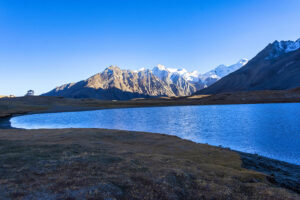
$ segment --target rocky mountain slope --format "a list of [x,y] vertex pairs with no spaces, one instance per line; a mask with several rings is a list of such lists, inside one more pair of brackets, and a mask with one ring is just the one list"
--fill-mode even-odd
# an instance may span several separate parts
[[189,95],[196,92],[196,88],[180,76],[176,78],[174,77],[166,77],[162,80],[156,76],[149,70],[143,70],[136,72],[129,70],[122,70],[116,66],[111,66],[103,71],[83,81],[63,85],[43,95],[46,96],[59,96],[75,98],[94,98],[111,100],[109,99],[121,100],[144,97],[159,96],[182,96]]
[[112,66],[106,69],[101,73],[99,73],[85,80],[75,83],[71,83],[60,86],[47,93],[43,94],[43,96],[58,96],[74,98],[94,98],[108,100],[123,100],[135,98],[167,96],[187,96],[214,83],[223,77],[246,64],[247,60],[243,59],[231,66],[221,65],[205,74],[201,74],[196,71],[189,72],[185,69],[166,68],[164,65],[158,65],[151,70],[145,68],[136,71],[126,70],[122,70],[118,67]]
[[209,87],[199,91],[197,94],[209,94],[240,91],[263,90],[282,90],[294,88],[300,86],[300,38],[296,41],[276,41],[266,47],[244,66],[236,71],[223,78]]

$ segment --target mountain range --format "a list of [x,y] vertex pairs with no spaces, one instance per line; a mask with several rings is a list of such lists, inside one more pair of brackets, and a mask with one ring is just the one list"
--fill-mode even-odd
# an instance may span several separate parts
[[135,98],[157,97],[164,96],[185,96],[190,95],[201,89],[202,89],[212,84],[228,74],[245,65],[249,61],[246,59],[241,59],[238,63],[229,66],[221,65],[210,71],[204,74],[201,74],[196,71],[189,72],[185,69],[166,68],[164,65],[156,65],[152,70],[146,69],[142,69],[134,71],[130,70],[123,70],[116,66],[111,66],[107,68],[102,72],[94,75],[88,79],[75,83],[71,83],[60,86],[42,95],[47,96],[59,96],[73,98],[94,98],[108,100],[125,100]]
[[192,84],[196,87],[196,91],[207,87],[211,85],[223,77],[233,72],[246,64],[247,64],[248,60],[246,59],[241,59],[235,64],[229,66],[225,65],[220,65],[207,73],[201,74],[197,71],[188,72],[186,69],[166,68],[166,67],[162,65],[158,65],[152,69],[152,72],[158,77],[162,80],[169,76],[171,80],[177,77],[177,76],[181,76],[183,78],[191,84]]
[[129,70],[123,70],[115,66],[110,66],[103,71],[85,80],[60,86],[42,95],[49,96],[58,96],[76,98],[95,98],[109,100],[125,100],[135,98],[170,96],[185,96],[195,94],[211,94],[242,91],[265,90],[282,90],[300,87],[300,39],[293,41],[275,41],[269,44],[253,58],[249,61],[246,59],[242,59],[235,64],[229,66],[221,65],[206,73],[202,74],[196,71],[189,72],[185,69],[168,68],[162,65],[156,65],[152,70],[143,68],[135,71]]
[[263,90],[282,90],[300,87],[300,39],[293,41],[276,41],[268,45],[244,66],[232,73],[226,76],[209,87],[197,92],[197,94],[212,94],[228,92]]

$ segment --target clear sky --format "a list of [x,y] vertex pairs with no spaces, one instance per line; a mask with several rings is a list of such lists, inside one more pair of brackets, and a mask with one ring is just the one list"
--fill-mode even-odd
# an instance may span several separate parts
[[28,89],[34,89],[38,95],[64,83],[79,81],[101,71],[110,65],[115,65],[126,69],[151,68],[157,64],[163,64],[169,67],[205,72],[221,64],[233,64],[241,58],[252,58],[269,43],[275,40],[297,40],[300,36],[300,0],[172,0],[39,0],[0,0],[0,94],[24,95]]

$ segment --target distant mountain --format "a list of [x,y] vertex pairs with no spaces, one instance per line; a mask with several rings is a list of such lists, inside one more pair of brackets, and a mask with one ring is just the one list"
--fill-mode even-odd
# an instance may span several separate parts
[[152,70],[153,74],[160,78],[160,79],[164,81],[165,77],[169,77],[172,80],[178,76],[182,77],[184,79],[195,86],[197,90],[199,90],[207,87],[211,85],[223,77],[231,73],[245,65],[249,61],[246,59],[241,59],[236,63],[232,65],[226,66],[228,65],[220,65],[207,73],[201,74],[197,71],[189,72],[185,69],[166,68],[165,66],[161,65],[155,66]]
[[[184,85],[186,82],[194,86],[196,90],[200,90],[198,89],[203,88],[202,84],[199,78],[199,74],[197,71],[189,72],[185,69],[166,68],[166,67],[162,65],[158,65],[152,69],[153,74],[159,78],[164,81],[166,81],[170,80],[170,81],[178,84],[181,85],[182,88],[186,88],[186,86]],[[199,87],[198,85],[199,83]]]
[[185,69],[166,68],[164,65],[158,65],[151,70],[143,68],[137,71],[127,70],[122,70],[116,66],[112,66],[97,74],[85,80],[75,83],[71,83],[60,86],[42,95],[45,96],[59,96],[73,98],[94,98],[108,100],[125,100],[135,98],[167,96],[185,96],[190,95],[201,89],[206,87],[214,83],[224,76],[243,66],[247,61],[246,59],[242,59],[236,64],[229,66],[221,65],[209,72],[202,75],[196,71],[189,72]]
[[203,83],[205,88],[211,85],[219,80],[224,77],[233,72],[237,70],[248,63],[248,60],[244,58],[245,59],[242,59],[235,64],[228,66],[224,65],[220,65],[214,69],[204,74],[199,76],[200,79]]
[[16,96],[12,95],[0,95],[0,98],[14,98]]
[[245,65],[236,71],[223,78],[209,87],[197,92],[197,94],[209,94],[240,91],[263,90],[281,90],[299,87],[300,85],[300,38],[296,41],[276,41],[266,47]]
[[85,80],[75,83],[71,83],[60,86],[47,93],[43,94],[43,96],[58,96],[74,98],[95,98],[107,100],[115,99],[116,100],[123,100],[135,98],[161,96],[184,96],[189,95],[195,92],[196,88],[181,77],[172,77],[166,76],[163,80],[154,75],[151,70],[142,70],[138,71],[124,70],[114,66],[111,66],[103,71]]

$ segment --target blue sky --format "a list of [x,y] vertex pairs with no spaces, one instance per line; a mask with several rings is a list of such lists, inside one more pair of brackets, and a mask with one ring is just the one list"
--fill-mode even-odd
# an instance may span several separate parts
[[38,94],[46,92],[63,83],[79,81],[101,71],[110,65],[116,65],[126,69],[136,69],[144,67],[152,68],[155,64],[163,64],[169,67],[183,68],[205,72],[220,64],[233,64],[241,58],[252,58],[269,43],[275,40],[297,40],[300,36],[300,0],[294,0],[184,0],[53,0],[0,0],[0,94],[9,94],[22,95],[29,89],[34,89]]

